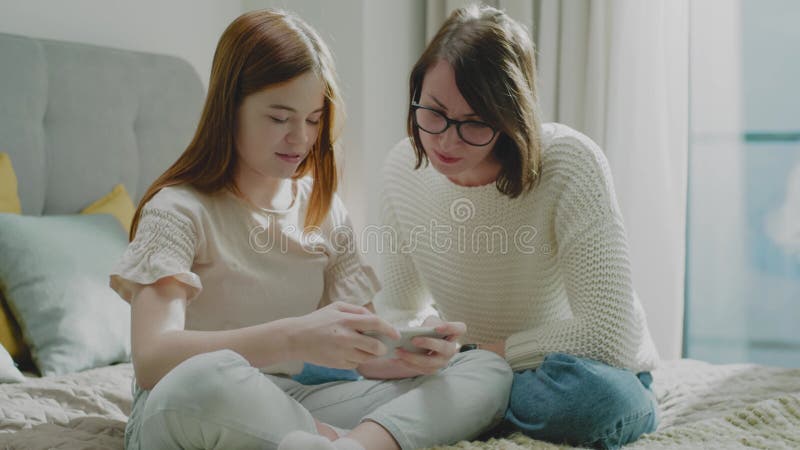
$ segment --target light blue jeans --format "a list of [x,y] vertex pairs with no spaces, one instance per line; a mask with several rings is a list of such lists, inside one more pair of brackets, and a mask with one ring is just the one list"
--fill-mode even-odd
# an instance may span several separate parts
[[493,434],[502,434],[519,431],[535,439],[578,446],[611,449],[616,449],[639,438],[643,434],[655,431],[658,424],[658,405],[650,386],[653,378],[649,372],[636,373],[612,367],[596,361],[561,353],[554,353],[547,356],[539,368],[515,373],[510,403],[503,422]]
[[454,443],[463,439],[472,439],[501,422],[508,403],[513,373],[505,360],[490,352],[478,351],[459,354],[439,374],[399,380],[338,381],[308,386],[286,377],[263,374],[240,355],[228,349],[194,356],[181,363],[161,379],[151,391],[143,390],[133,383],[134,402],[125,433],[125,445],[128,450],[218,449],[275,449],[284,436],[295,429],[316,433],[314,418],[341,428],[350,429],[366,419],[375,422],[387,429],[404,450]]

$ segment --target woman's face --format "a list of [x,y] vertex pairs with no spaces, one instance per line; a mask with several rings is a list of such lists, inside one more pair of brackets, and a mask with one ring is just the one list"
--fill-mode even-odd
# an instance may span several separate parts
[[238,126],[236,138],[236,148],[241,168],[266,177],[289,178],[294,174],[298,166],[307,156],[318,137],[324,105],[324,85],[315,74],[308,72],[280,85],[273,86],[248,96],[243,101],[238,112]]
[[[466,143],[459,136],[455,126],[451,124],[442,134],[432,134],[420,129],[419,134],[422,145],[434,168],[458,184],[483,184],[493,181],[499,172],[500,164],[493,156],[492,151],[497,139],[496,134],[487,145],[477,146]],[[436,110],[451,119],[460,120],[485,121],[477,115],[463,97],[457,86],[452,66],[444,60],[440,60],[426,72],[423,80],[419,104]]]

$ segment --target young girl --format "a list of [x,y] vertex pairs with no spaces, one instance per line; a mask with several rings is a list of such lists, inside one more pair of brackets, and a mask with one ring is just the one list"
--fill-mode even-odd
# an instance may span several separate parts
[[289,378],[306,362],[342,369],[357,369],[367,378],[399,378],[417,374],[395,359],[377,359],[388,350],[379,340],[361,333],[370,330],[397,339],[398,331],[374,314],[370,300],[379,287],[372,269],[360,259],[345,208],[337,197],[333,131],[339,98],[330,53],[315,32],[298,18],[274,10],[244,13],[223,32],[214,57],[208,95],[196,134],[185,152],[146,192],[136,213],[129,246],[111,275],[110,284],[131,305],[133,362],[135,371],[133,407],[125,435],[126,449],[413,449],[470,438],[500,421],[507,404],[512,374],[506,362],[490,352],[466,356],[458,355],[454,339],[464,333],[464,324],[437,322],[438,330],[453,338],[426,341],[424,346],[444,369],[432,375],[392,380],[368,380],[305,386]]
[[[436,323],[436,318],[467,323],[464,349],[481,348],[503,355],[515,371],[510,403],[502,430],[520,431],[537,439],[581,445],[616,448],[657,427],[657,410],[649,372],[659,360],[632,284],[626,237],[606,158],[600,149],[587,137],[561,124],[539,124],[535,92],[534,48],[525,30],[501,11],[488,7],[471,6],[453,12],[414,66],[410,78],[409,140],[401,142],[388,156],[384,175],[383,218],[395,241],[383,255],[384,289],[376,303],[380,315],[396,325],[413,322]],[[408,355],[410,363],[435,366],[428,356]]]

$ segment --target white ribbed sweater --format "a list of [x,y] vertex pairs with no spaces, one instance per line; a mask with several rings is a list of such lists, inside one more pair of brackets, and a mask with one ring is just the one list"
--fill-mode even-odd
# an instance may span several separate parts
[[642,308],[631,283],[631,275],[626,236],[607,161],[597,145],[581,133],[561,124],[542,125],[542,173],[540,183],[529,193],[512,200],[498,191],[494,184],[469,188],[454,184],[428,164],[414,171],[415,156],[407,139],[393,148],[385,164],[382,206],[384,247],[380,249],[384,288],[375,301],[380,314],[397,325],[414,324],[432,312],[446,320],[466,322],[469,332],[462,342],[491,343],[506,339],[506,358],[515,370],[537,367],[548,353],[561,352],[594,359],[635,372],[654,369],[659,359],[649,333]]

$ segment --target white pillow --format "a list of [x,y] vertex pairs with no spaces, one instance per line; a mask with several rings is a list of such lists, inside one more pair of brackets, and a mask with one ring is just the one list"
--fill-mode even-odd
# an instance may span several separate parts
[[117,220],[109,214],[28,216],[0,213],[0,281],[5,299],[12,310],[31,352],[32,358],[42,376],[70,373],[130,360],[130,307],[108,285],[108,272],[129,244],[124,231]]
[[24,375],[19,371],[7,350],[0,343],[0,383],[4,383],[21,382],[25,380]]

